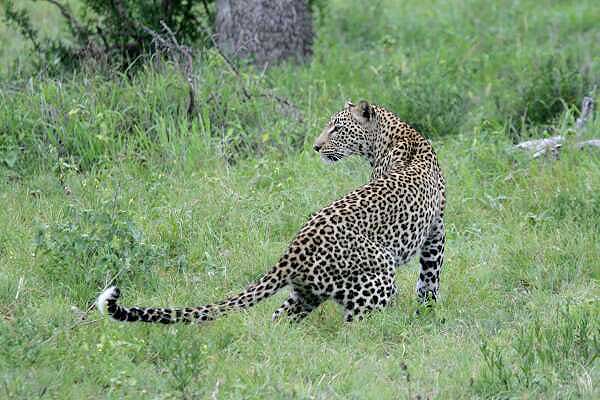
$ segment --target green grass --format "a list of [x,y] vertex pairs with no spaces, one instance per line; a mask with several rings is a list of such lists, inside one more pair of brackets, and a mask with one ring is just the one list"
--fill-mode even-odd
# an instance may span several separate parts
[[[207,99],[192,122],[185,118],[186,85],[171,66],[146,67],[131,79],[115,73],[98,73],[87,69],[53,77],[4,72],[0,92],[0,398],[390,398],[599,398],[600,373],[600,154],[565,148],[559,160],[531,160],[510,150],[514,137],[558,133],[571,137],[579,101],[598,81],[600,30],[596,2],[516,1],[501,6],[475,0],[448,2],[379,2],[387,11],[357,2],[333,1],[325,15],[317,17],[318,35],[313,62],[303,66],[283,65],[264,74],[243,67],[243,80],[254,99],[244,102],[239,84],[213,51],[197,56],[199,99]],[[398,296],[393,305],[359,323],[343,324],[339,308],[327,302],[300,325],[271,324],[270,314],[286,297],[284,291],[244,313],[232,314],[203,327],[128,325],[106,320],[90,308],[99,291],[115,276],[127,305],[200,305],[237,292],[272,266],[308,215],[368,180],[368,164],[352,158],[332,167],[322,164],[309,146],[328,118],[348,98],[366,98],[385,105],[418,126],[432,139],[448,182],[447,255],[442,277],[441,301],[418,315],[414,291],[418,268],[415,261],[397,272]],[[301,121],[258,93],[266,87],[293,99],[304,116]],[[600,137],[600,117],[591,121],[583,137]]]

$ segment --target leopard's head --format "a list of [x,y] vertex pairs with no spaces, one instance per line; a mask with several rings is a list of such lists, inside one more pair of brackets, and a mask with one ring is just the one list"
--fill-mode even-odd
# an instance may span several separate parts
[[325,128],[316,140],[313,148],[320,154],[322,160],[326,163],[332,163],[352,154],[357,154],[369,157],[372,151],[373,143],[373,131],[375,123],[375,112],[374,107],[365,101],[361,101],[357,106],[348,101],[342,110],[334,114]]

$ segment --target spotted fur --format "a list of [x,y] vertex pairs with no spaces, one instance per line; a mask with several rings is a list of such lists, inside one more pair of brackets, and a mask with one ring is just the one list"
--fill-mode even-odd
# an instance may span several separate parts
[[116,288],[107,289],[99,298],[99,309],[106,309],[111,317],[117,320],[167,323],[182,322],[205,322],[233,310],[249,307],[270,296],[285,286],[291,286],[289,298],[273,313],[273,320],[285,315],[292,320],[301,320],[324,301],[331,299],[343,306],[346,321],[362,318],[367,312],[385,307],[396,294],[395,269],[420,252],[420,272],[416,287],[417,296],[422,301],[438,298],[445,239],[443,217],[445,201],[444,181],[432,146],[423,136],[392,113],[379,106],[362,102],[356,106],[350,103],[333,116],[322,133],[316,140],[314,148],[325,162],[334,162],[355,153],[367,157],[373,169],[369,182],[314,214],[297,234],[275,267],[241,293],[218,303],[197,307],[171,309],[157,308],[123,307],[117,303],[120,291]]

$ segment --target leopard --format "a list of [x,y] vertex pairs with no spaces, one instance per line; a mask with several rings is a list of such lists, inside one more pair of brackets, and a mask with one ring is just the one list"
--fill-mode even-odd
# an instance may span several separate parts
[[346,322],[362,319],[370,312],[383,309],[393,300],[397,292],[395,272],[418,253],[420,269],[416,286],[417,300],[430,306],[438,299],[445,246],[444,211],[446,199],[444,178],[435,152],[429,140],[413,127],[385,108],[363,100],[356,104],[348,102],[332,116],[312,146],[324,163],[331,164],[355,154],[367,159],[372,169],[368,182],[313,214],[295,236],[275,265],[242,292],[215,303],[196,307],[174,308],[126,307],[117,302],[122,292],[115,286],[108,288],[98,297],[97,308],[117,321],[171,324],[180,322],[201,324],[236,310],[246,309],[271,296],[285,287],[290,287],[289,295],[271,317],[274,322],[282,317],[297,322],[305,318],[325,301],[332,300],[340,305]]

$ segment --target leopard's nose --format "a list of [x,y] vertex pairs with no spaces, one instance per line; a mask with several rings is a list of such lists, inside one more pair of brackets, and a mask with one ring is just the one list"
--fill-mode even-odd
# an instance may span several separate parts
[[317,152],[319,152],[322,147],[322,145],[316,144],[313,147],[313,149]]

